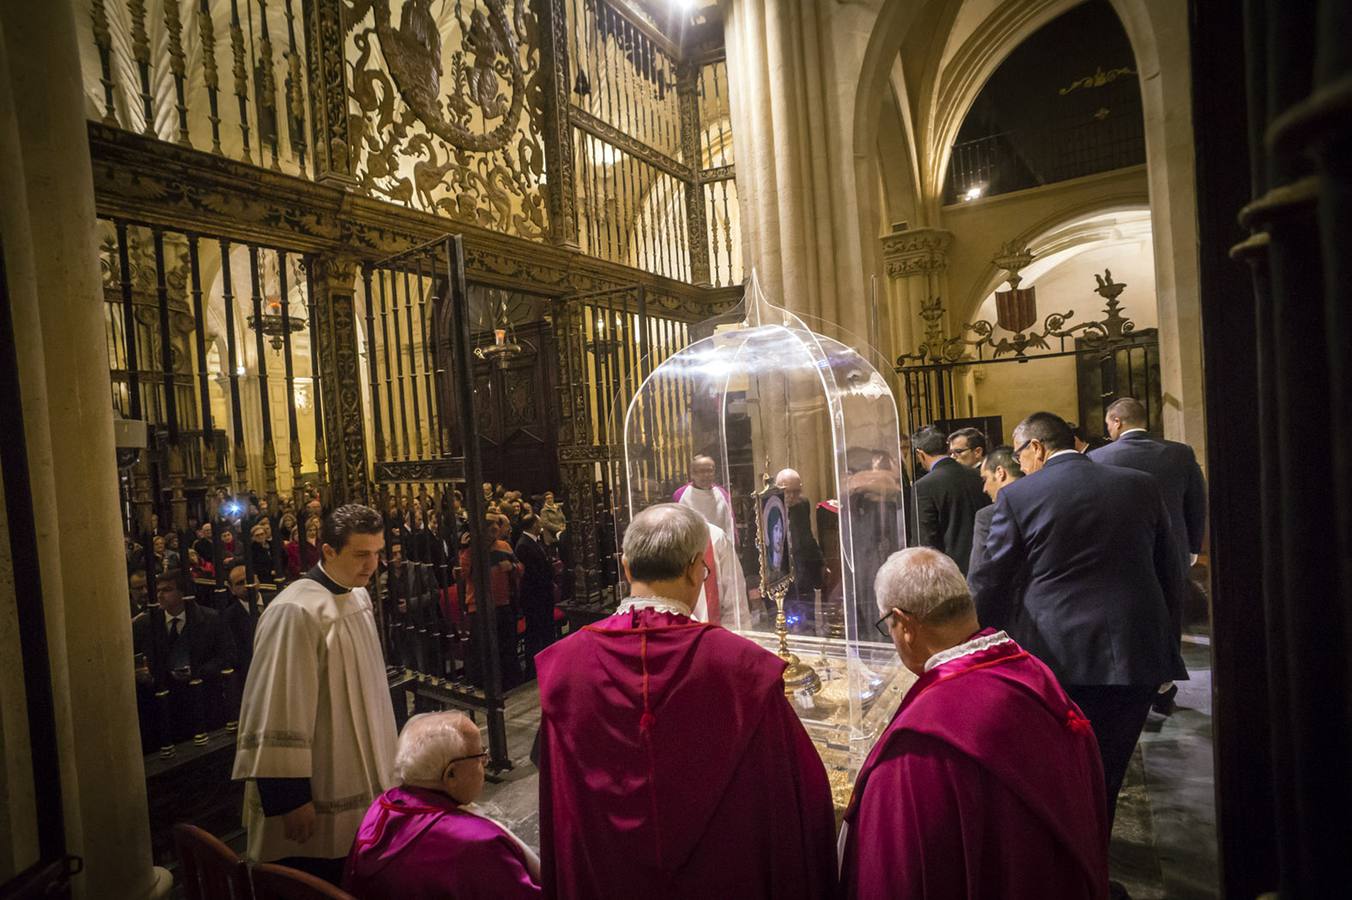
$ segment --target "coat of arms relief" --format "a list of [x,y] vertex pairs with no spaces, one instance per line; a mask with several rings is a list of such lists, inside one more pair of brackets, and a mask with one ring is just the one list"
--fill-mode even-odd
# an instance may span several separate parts
[[539,122],[542,100],[538,16],[525,0],[343,0],[349,79],[349,127],[356,153],[354,169],[363,189],[373,196],[498,231],[538,240],[546,236],[545,153]]

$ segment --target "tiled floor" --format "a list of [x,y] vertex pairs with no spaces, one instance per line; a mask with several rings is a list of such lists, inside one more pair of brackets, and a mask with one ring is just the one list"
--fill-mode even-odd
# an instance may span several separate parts
[[[1197,900],[1216,897],[1218,884],[1213,789],[1209,648],[1196,640],[1185,643],[1184,654],[1192,678],[1180,684],[1176,713],[1167,718],[1152,713],[1121,793],[1110,853],[1113,878],[1121,882],[1135,899]],[[507,707],[509,752],[516,766],[497,783],[489,783],[481,803],[528,844],[538,846],[537,774],[528,757],[539,721],[538,696],[533,688],[524,688],[510,698]]]

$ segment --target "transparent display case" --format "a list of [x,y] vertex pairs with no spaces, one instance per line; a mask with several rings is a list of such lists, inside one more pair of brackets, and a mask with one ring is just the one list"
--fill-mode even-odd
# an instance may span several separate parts
[[650,505],[674,500],[695,507],[713,527],[716,568],[696,613],[754,640],[788,660],[785,690],[825,760],[838,807],[845,804],[859,766],[913,680],[875,624],[879,617],[872,589],[877,570],[892,552],[905,546],[897,406],[887,381],[858,348],[867,345],[769,303],[751,276],[742,313],[665,360],[643,382],[623,414],[621,442],[627,502],[622,521]]

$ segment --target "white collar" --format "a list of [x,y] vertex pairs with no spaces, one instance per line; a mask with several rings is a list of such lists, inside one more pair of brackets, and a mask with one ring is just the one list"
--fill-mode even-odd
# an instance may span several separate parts
[[528,531],[523,531],[522,534],[523,536],[531,538],[532,540],[539,541],[540,537]]
[[1074,454],[1078,455],[1078,451],[1071,449],[1063,449],[1050,454],[1047,458],[1048,461],[1064,454]]
[[1136,432],[1146,433],[1148,429],[1141,427],[1135,427],[1137,428],[1132,428],[1121,431],[1118,435],[1119,439],[1124,436]]
[[1012,641],[1005,631],[998,631],[992,634],[980,636],[935,654],[928,659],[923,667],[926,672],[938,666],[962,657],[984,651],[1000,644]]
[[635,597],[631,596],[621,603],[614,614],[619,615],[637,610],[648,609],[658,612],[662,612],[689,617],[693,616],[691,608],[685,604],[672,599],[659,597]]

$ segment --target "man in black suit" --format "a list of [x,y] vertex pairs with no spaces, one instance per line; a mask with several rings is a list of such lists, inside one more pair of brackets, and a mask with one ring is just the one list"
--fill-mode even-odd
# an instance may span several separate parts
[[980,471],[985,461],[987,453],[987,442],[984,433],[973,427],[967,427],[957,430],[948,436],[949,455],[963,465]]
[[193,681],[200,679],[204,682],[204,713],[208,721],[221,711],[219,699],[223,670],[232,668],[236,662],[235,648],[229,632],[215,611],[200,606],[186,597],[186,585],[182,571],[174,569],[158,574],[156,581],[157,604],[133,620],[133,644],[135,652],[142,655],[145,664],[137,671],[137,684],[144,695],[169,690],[171,715],[170,732],[174,741],[184,740],[207,723],[196,721],[187,690]]
[[917,509],[917,544],[933,547],[953,558],[965,575],[972,551],[975,513],[990,502],[984,493],[980,473],[950,457],[945,434],[933,426],[926,426],[912,435],[912,446],[920,463],[928,471],[915,482],[914,492]]
[[968,573],[974,572],[986,556],[986,546],[991,519],[995,510],[994,504],[1001,489],[1024,475],[1014,455],[1012,448],[1003,446],[994,449],[989,455],[984,456],[981,471],[984,491],[993,503],[978,510],[974,517],[973,540]]
[[526,622],[525,637],[527,656],[532,666],[535,655],[551,643],[554,629],[554,568],[545,549],[542,538],[543,523],[538,516],[529,513],[522,516],[520,522],[521,532],[514,549],[517,558],[523,566],[519,592],[520,601]]
[[1182,595],[1167,510],[1156,480],[1141,472],[1098,464],[1075,451],[1072,433],[1061,417],[1040,411],[1023,420],[1014,431],[1015,455],[1027,476],[1001,488],[990,525],[986,561],[971,575],[970,582],[982,626],[1006,629],[1015,640],[1048,665],[1093,725],[1103,760],[1110,822],[1125,771],[1159,685],[1181,665],[1171,626],[1171,611]]
[[254,587],[249,584],[246,568],[243,564],[237,564],[228,571],[226,582],[230,598],[219,614],[221,622],[229,632],[236,654],[238,683],[242,691],[252,659],[254,634],[261,610]]
[[[1132,397],[1123,397],[1113,402],[1105,412],[1105,424],[1112,443],[1088,452],[1095,462],[1138,470],[1154,476],[1162,490],[1169,513],[1177,560],[1182,579],[1186,579],[1192,564],[1201,550],[1206,520],[1206,489],[1204,479],[1192,448],[1186,444],[1154,438],[1146,430],[1148,419],[1145,405]],[[1156,709],[1167,714],[1171,712],[1177,687],[1169,682],[1162,686]],[[1174,609],[1174,632],[1181,639],[1182,629],[1182,603]],[[1186,672],[1176,672],[1174,677],[1186,677]]]

